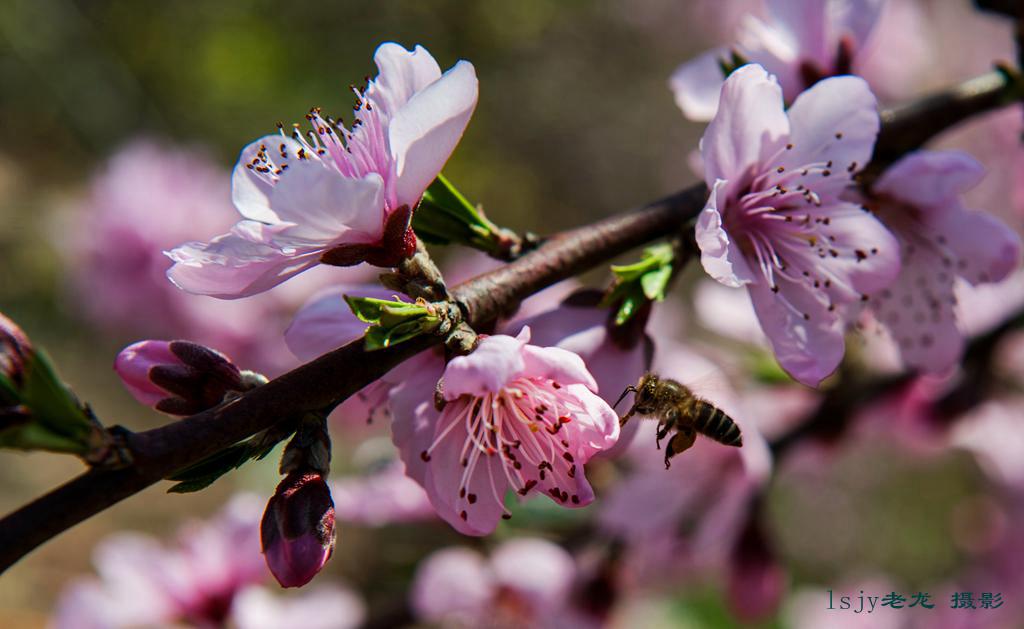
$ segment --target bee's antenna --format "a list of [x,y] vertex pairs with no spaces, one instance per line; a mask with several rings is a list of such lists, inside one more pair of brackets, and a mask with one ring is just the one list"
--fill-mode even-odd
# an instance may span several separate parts
[[615,403],[612,408],[614,409],[625,398],[628,393],[633,392],[637,392],[636,386],[629,385]]

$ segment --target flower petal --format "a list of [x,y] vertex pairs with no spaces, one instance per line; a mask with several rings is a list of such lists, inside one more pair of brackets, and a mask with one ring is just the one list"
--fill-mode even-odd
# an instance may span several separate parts
[[726,286],[739,287],[754,281],[755,277],[742,253],[733,244],[729,233],[725,230],[723,218],[718,207],[726,205],[726,192],[727,182],[718,179],[714,184],[705,208],[698,218],[696,229],[696,241],[701,251],[701,262],[706,272],[713,278]]
[[887,169],[872,187],[874,192],[920,207],[927,208],[944,205],[977,185],[985,176],[985,167],[968,153],[960,151],[938,151],[922,150],[908,154]]
[[936,373],[945,371],[959,361],[964,347],[963,334],[957,324],[954,307],[954,278],[951,272],[943,271],[942,254],[933,248],[922,246],[911,249],[904,242],[903,270],[895,282],[886,289],[871,297],[869,306],[877,321],[888,330],[889,335],[899,348],[903,363],[909,368]]
[[730,181],[730,187],[740,187],[751,169],[781,149],[783,138],[789,134],[790,125],[783,108],[782,90],[774,78],[759,65],[749,64],[738,69],[727,78],[722,87],[718,111],[706,130],[701,141],[701,150],[705,166],[705,181],[710,187],[719,179]]
[[768,337],[779,364],[797,380],[810,386],[816,386],[837,368],[844,353],[844,327],[840,318],[817,299],[808,287],[785,280],[778,280],[779,292],[774,294],[764,283],[750,284],[749,289],[752,302],[763,330]]
[[1019,235],[997,218],[984,212],[968,210],[958,204],[958,210],[944,212],[931,224],[935,231],[957,258],[957,274],[973,284],[997,282],[1005,278],[1020,265],[1021,257],[1021,241]]
[[331,243],[377,242],[383,234],[385,215],[383,180],[379,174],[371,173],[360,179],[344,177],[328,165],[310,160],[300,160],[292,164],[290,168],[282,173],[270,196],[270,204],[280,221],[295,224],[285,232],[288,237],[316,242]]
[[844,35],[850,36],[854,45],[854,53],[857,54],[864,49],[873,32],[886,5],[886,0],[847,0],[840,2],[829,2],[820,4],[827,4],[828,22],[831,31],[829,41],[833,45],[837,45]]
[[413,367],[403,381],[392,389],[388,397],[389,410],[392,416],[391,429],[393,443],[398,449],[401,460],[405,464],[406,474],[426,488],[426,463],[421,456],[432,444],[439,415],[432,402],[436,385],[444,370],[443,358],[428,350],[404,363]]
[[465,394],[481,396],[489,392],[496,393],[517,376],[524,372],[526,365],[523,349],[526,341],[504,335],[492,335],[483,339],[470,355],[454,357],[445,368],[444,377],[444,397],[448,400],[453,400]]
[[[509,486],[500,454],[486,454],[476,447],[464,448],[468,436],[464,425],[457,425],[437,445],[431,453],[430,463],[426,466],[425,487],[428,496],[439,516],[462,534],[474,536],[488,535],[496,528],[504,511],[504,498]],[[435,438],[439,437],[451,420],[463,424],[462,418],[450,419],[451,413],[443,413],[436,425]],[[467,467],[472,469],[468,474]]]
[[592,391],[597,392],[597,384],[581,357],[572,351],[557,347],[540,347],[532,345],[525,345],[522,349],[522,353],[525,364],[525,370],[533,377],[549,378],[561,385],[582,384]]
[[438,80],[414,95],[393,115],[388,132],[391,150],[395,160],[397,179],[395,190],[398,206],[407,205],[412,208],[417,205],[424,191],[437,176],[461,138],[477,103],[478,83],[473,65],[466,61],[460,61]]
[[242,216],[248,219],[265,223],[275,223],[280,221],[270,204],[270,199],[274,186],[264,177],[249,166],[260,162],[258,156],[264,148],[267,154],[275,158],[281,154],[280,147],[284,146],[284,152],[293,157],[303,146],[294,139],[277,134],[262,136],[243,148],[232,174],[232,200],[236,208]]
[[807,270],[812,278],[831,279],[825,291],[835,303],[856,301],[864,295],[883,289],[895,279],[900,270],[900,246],[894,235],[874,216],[866,212],[859,206],[850,203],[838,202],[819,209],[820,216],[828,218],[828,225],[823,225],[820,233],[827,242],[820,247],[809,247],[802,242],[791,247],[788,251],[787,258]]
[[669,79],[669,86],[674,95],[675,101],[687,119],[695,121],[707,121],[712,119],[717,111],[722,84],[724,77],[719,61],[728,56],[728,50],[724,48],[716,48],[701,55],[694,59],[679,66]]
[[175,264],[166,272],[170,281],[183,290],[195,294],[212,296],[224,299],[234,299],[260,293],[317,264],[322,250],[317,248],[309,247],[294,250],[288,254],[269,244],[253,242],[234,233],[229,233],[214,238],[209,243],[197,242],[186,243],[165,253]]
[[561,547],[551,542],[537,538],[517,538],[503,543],[492,553],[491,564],[497,582],[521,596],[538,617],[547,612],[553,612],[566,602],[577,572],[575,563],[571,555]]
[[412,52],[393,42],[387,42],[379,45],[373,57],[379,71],[378,76],[368,85],[365,96],[374,103],[375,107],[391,117],[417,93],[441,78],[441,70],[436,61],[424,47],[417,45]]
[[432,554],[418,567],[412,587],[411,604],[418,617],[429,622],[447,621],[452,623],[457,619],[468,625],[488,615],[496,587],[493,577],[483,557],[478,553],[469,549],[452,547],[440,550]]
[[792,44],[797,54],[793,61],[793,66],[805,61],[813,62],[825,69],[830,68],[832,52],[829,48],[826,29],[826,19],[827,7],[834,2],[819,0],[766,0],[765,5],[770,18],[771,27],[778,33],[778,37]]
[[[788,111],[791,127],[790,141],[794,147],[783,155],[782,164],[787,167],[803,167],[807,164],[833,162],[825,168],[831,172],[830,185],[845,185],[854,172],[862,168],[870,161],[880,125],[876,99],[866,82],[859,77],[841,76],[822,80],[798,96]],[[821,194],[820,185],[812,185],[811,188]],[[819,173],[814,179],[825,179]]]
[[362,336],[368,325],[355,316],[344,300],[345,294],[384,299],[390,299],[395,292],[377,285],[347,285],[327,288],[318,292],[304,304],[284,333],[285,341],[292,353],[301,360],[309,361],[329,351],[342,346]]

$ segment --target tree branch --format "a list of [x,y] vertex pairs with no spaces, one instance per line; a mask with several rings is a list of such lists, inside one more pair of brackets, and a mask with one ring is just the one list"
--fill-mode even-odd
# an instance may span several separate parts
[[[269,427],[282,419],[338,404],[406,359],[441,341],[435,337],[420,337],[388,349],[366,353],[358,340],[283,375],[228,404],[161,427],[124,437],[134,464],[120,470],[92,469],[0,520],[0,572],[7,569],[34,548],[80,522],[189,465]],[[515,311],[520,301],[539,290],[591,268],[644,243],[677,232],[702,209],[708,192],[702,183],[635,210],[553,236],[540,247],[505,266],[461,284],[450,292],[463,305],[471,325],[478,326]],[[961,120],[1002,105],[1017,97],[1017,86],[997,71],[907,107],[883,113],[884,125],[877,152],[884,158],[906,148],[911,137],[915,147],[937,132]]]

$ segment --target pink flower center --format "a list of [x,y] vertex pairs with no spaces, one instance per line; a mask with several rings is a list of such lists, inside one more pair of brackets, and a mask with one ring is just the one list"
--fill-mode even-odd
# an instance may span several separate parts
[[[356,86],[350,86],[357,98],[353,109],[355,117],[350,131],[344,127],[341,120],[322,113],[321,108],[313,108],[305,117],[313,127],[302,134],[299,124],[294,124],[291,136],[300,146],[290,151],[290,145],[283,142],[275,146],[263,145],[247,167],[269,184],[274,185],[289,166],[289,160],[315,160],[349,178],[361,178],[371,173],[379,173],[385,182],[389,206],[394,200],[390,194],[396,166],[391,153],[387,130],[389,121],[387,115],[382,112]],[[280,122],[278,128],[283,138],[287,136]]]
[[[833,259],[852,259],[858,262],[878,253],[877,247],[867,251],[851,246],[845,246],[833,232],[832,222],[837,212],[838,195],[861,165],[855,162],[844,165],[829,160],[794,166],[780,165],[795,147],[790,143],[768,162],[776,164],[764,169],[733,199],[729,199],[724,218],[726,230],[732,235],[752,267],[759,270],[781,302],[796,315],[809,321],[811,315],[793,303],[780,288],[780,280],[811,289],[815,299],[832,311],[839,299],[836,289],[842,289],[848,294],[856,292],[840,269],[828,262]],[[841,141],[843,133],[836,131],[835,138]]]
[[[459,462],[463,469],[455,506],[464,520],[479,498],[468,490],[476,465],[497,460],[508,483],[523,497],[538,487],[558,502],[579,504],[580,498],[564,489],[573,487],[578,468],[570,447],[578,431],[571,418],[585,411],[573,396],[568,395],[559,383],[549,379],[533,377],[518,377],[499,392],[476,396],[465,395],[447,404],[439,419],[437,436],[429,449],[421,453],[421,458],[429,462],[435,449],[447,439],[464,439]],[[503,505],[504,487],[498,488],[492,475],[489,486],[496,504]],[[504,519],[511,516],[502,505]]]

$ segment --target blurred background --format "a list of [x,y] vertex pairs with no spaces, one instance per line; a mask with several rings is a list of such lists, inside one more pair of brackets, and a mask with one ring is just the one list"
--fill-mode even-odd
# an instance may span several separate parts
[[[499,225],[549,234],[671,193],[698,180],[688,164],[703,128],[682,118],[665,83],[679,63],[728,39],[746,2],[585,0],[327,2],[258,0],[147,2],[124,0],[0,0],[0,308],[53,356],[63,377],[104,421],[144,430],[169,420],[133,402],[110,368],[118,349],[137,339],[187,336],[212,343],[273,375],[297,363],[277,341],[294,312],[314,289],[338,278],[365,279],[359,272],[334,272],[252,305],[167,294],[166,287],[152,288],[166,265],[151,252],[190,239],[205,239],[235,221],[227,176],[241,147],[282,123],[298,122],[312,105],[343,112],[353,101],[348,86],[376,73],[371,53],[383,41],[425,45],[445,69],[461,58],[473,61],[480,79],[480,101],[466,135],[444,172]],[[974,556],[994,549],[980,538],[1012,520],[991,514],[996,487],[964,448],[908,450],[879,430],[848,442],[824,463],[795,465],[776,474],[764,512],[793,592],[817,592],[874,579],[898,589],[925,589],[969,570]],[[196,494],[166,496],[159,485],[85,522],[33,553],[0,578],[0,627],[44,627],[65,585],[92,572],[91,552],[111,532],[134,529],[169,541],[187,519],[209,517],[240,489],[268,497],[278,480],[272,454]],[[406,596],[417,562],[448,543],[488,550],[496,541],[539,530],[555,541],[585,525],[594,507],[564,516],[541,509],[486,540],[462,538],[443,524],[372,526],[339,523],[339,546],[323,578],[343,580],[375,610],[384,610]],[[1010,24],[975,14],[968,1],[915,1],[914,26],[935,45],[901,98],[989,70],[994,59],[1013,55]],[[738,626],[720,582],[691,585],[669,581],[624,600],[613,616],[621,626]],[[0,511],[9,511],[83,470],[73,457],[4,452],[0,454]],[[351,472],[386,448],[386,426],[356,422],[335,433],[337,472]],[[680,290],[676,330],[706,334],[688,303],[689,290]],[[969,31],[987,47],[941,51],[942,33]],[[945,139],[950,146],[986,141],[983,130]],[[206,207],[203,220],[176,220],[183,205]],[[1014,199],[1003,198],[1001,212],[1020,217]],[[786,615],[771,615],[764,626],[787,626]],[[1001,124],[1019,127],[1019,111]]]

